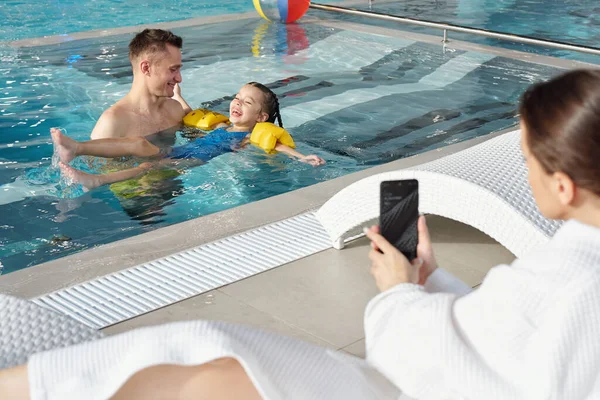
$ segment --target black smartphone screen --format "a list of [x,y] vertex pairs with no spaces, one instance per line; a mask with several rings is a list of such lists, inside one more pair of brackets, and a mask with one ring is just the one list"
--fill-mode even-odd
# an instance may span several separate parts
[[419,216],[418,211],[418,180],[412,180],[385,181],[381,182],[380,189],[380,232],[387,240],[406,256],[409,261],[413,260],[416,256],[416,252],[418,241],[417,221]]

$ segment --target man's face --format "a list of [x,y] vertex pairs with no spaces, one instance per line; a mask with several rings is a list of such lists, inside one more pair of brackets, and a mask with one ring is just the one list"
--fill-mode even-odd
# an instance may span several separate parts
[[182,81],[181,73],[182,61],[181,51],[177,47],[167,44],[165,51],[154,54],[149,60],[148,75],[148,88],[153,95],[160,97],[172,97],[174,94],[174,86]]

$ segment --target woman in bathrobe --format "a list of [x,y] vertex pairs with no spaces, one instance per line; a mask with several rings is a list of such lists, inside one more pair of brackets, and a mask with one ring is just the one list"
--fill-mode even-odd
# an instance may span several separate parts
[[576,70],[531,87],[524,95],[520,107],[523,153],[529,172],[529,181],[540,211],[548,218],[566,221],[553,238],[528,256],[492,269],[475,292],[436,265],[424,219],[419,220],[418,259],[409,261],[372,228],[365,232],[372,241],[371,269],[381,293],[369,302],[365,314],[367,361],[292,339],[237,325],[205,321],[175,323],[132,331],[97,341],[32,355],[27,365],[0,372],[0,398],[65,399],[259,399],[380,399],[391,398],[446,399],[600,399],[600,71]]

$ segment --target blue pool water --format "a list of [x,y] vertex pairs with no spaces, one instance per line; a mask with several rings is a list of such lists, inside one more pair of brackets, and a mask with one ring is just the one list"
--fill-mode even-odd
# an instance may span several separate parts
[[[173,21],[199,17],[246,12],[254,10],[252,0],[180,0],[176,1],[148,0],[49,0],[45,1],[25,0],[1,0],[0,5],[0,17],[3,21],[0,25],[0,41],[7,41],[77,32]],[[325,0],[321,3],[332,4],[341,0]]]
[[[77,186],[68,186],[51,165],[52,150],[49,127],[64,127],[72,138],[86,140],[101,112],[127,93],[132,77],[126,53],[130,34],[28,48],[0,47],[0,267],[5,273],[61,257],[77,251],[338,177],[367,167],[460,141],[516,124],[515,107],[521,92],[530,84],[557,73],[557,69],[475,52],[444,50],[440,46],[330,27],[317,23],[284,26],[270,25],[254,18],[173,30],[184,38],[183,94],[193,107],[206,106],[227,113],[228,99],[246,81],[260,81],[270,86],[280,96],[284,121],[303,153],[316,153],[328,161],[324,167],[314,168],[279,155],[271,156],[253,148],[215,158],[204,166],[171,173],[163,179],[145,178],[139,191],[112,192],[107,186],[85,193]],[[174,142],[181,145],[188,140],[179,132]],[[60,26],[75,30],[89,29],[66,23]],[[86,168],[85,160],[78,160],[76,165]]]
[[226,13],[251,11],[253,2],[233,0],[205,1],[199,0],[180,0],[176,2],[160,1],[134,0],[123,1],[107,0],[98,1],[66,0],[33,1],[24,0],[3,0],[0,6],[0,16],[4,22],[0,25],[0,41],[6,41],[50,35],[57,35],[75,32],[168,21],[210,15],[217,15]]
[[354,6],[360,9],[405,16],[439,22],[448,22],[460,25],[531,36],[591,46],[596,46],[600,37],[600,4],[595,0],[471,0],[467,1],[453,0],[441,0],[437,1],[423,0],[381,1],[374,0],[369,8],[368,2]]
[[[600,39],[600,4],[595,0],[421,0],[405,0],[399,1],[373,0],[370,6],[367,1],[350,6],[362,10],[402,16],[438,22],[443,22],[484,29],[576,44],[597,47]],[[518,44],[470,35],[466,35],[449,32],[451,38],[526,51],[596,63],[600,62],[600,58],[579,53]],[[426,32],[440,35],[440,31],[415,28],[405,25],[377,21],[372,24]],[[339,15],[334,18],[365,22],[366,19]],[[327,16],[333,17],[332,13]]]

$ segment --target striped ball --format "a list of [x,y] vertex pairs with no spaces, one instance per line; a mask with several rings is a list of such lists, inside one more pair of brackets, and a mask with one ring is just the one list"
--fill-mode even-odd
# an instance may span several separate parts
[[253,0],[254,5],[258,13],[264,18],[269,21],[285,23],[291,23],[301,18],[306,12],[310,4],[310,0]]

